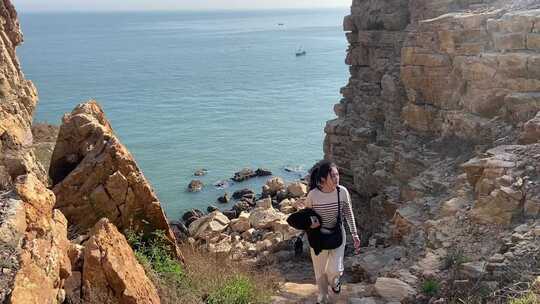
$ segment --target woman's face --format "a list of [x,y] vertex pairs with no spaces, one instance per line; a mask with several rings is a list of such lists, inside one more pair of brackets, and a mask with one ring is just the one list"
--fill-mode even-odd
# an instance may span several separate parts
[[324,184],[329,188],[336,188],[339,183],[339,173],[336,167],[331,167],[331,169],[327,177],[322,179],[323,183]]

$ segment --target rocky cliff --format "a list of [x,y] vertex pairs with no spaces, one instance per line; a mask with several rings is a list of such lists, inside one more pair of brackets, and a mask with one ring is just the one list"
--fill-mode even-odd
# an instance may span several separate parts
[[[40,158],[47,161],[53,138],[47,138],[46,148],[33,144],[32,117],[37,101],[37,92],[32,83],[25,79],[16,56],[15,49],[23,40],[14,6],[7,0],[2,0],[0,4],[0,225],[0,303],[109,303],[160,303],[156,289],[139,264],[121,231],[129,228],[150,233],[162,229],[169,238],[171,248],[179,259],[181,256],[158,200],[128,151],[119,143],[99,106],[95,103],[82,104],[70,115],[66,116],[57,141],[51,170],[54,192],[47,188],[49,179],[33,151],[40,153]],[[68,228],[72,239],[68,240]],[[39,128],[34,130],[39,135]]]
[[[349,14],[343,21],[349,46],[346,59],[350,72],[349,82],[341,90],[343,97],[334,108],[337,118],[327,122],[325,129],[324,154],[340,167],[344,184],[351,189],[365,244],[406,247],[392,247],[386,252],[375,251],[352,263],[354,269],[374,280],[397,264],[417,275],[440,270],[432,261],[441,261],[448,252],[462,249],[470,259],[484,261],[494,252],[512,252],[511,259],[503,259],[505,267],[511,264],[516,249],[511,237],[513,227],[524,223],[530,229],[538,226],[540,213],[539,190],[540,177],[538,118],[540,107],[540,48],[538,41],[540,34],[540,3],[536,1],[484,1],[480,0],[452,1],[399,0],[385,1],[354,0]],[[530,230],[523,228],[532,247],[528,254],[538,254],[539,243]],[[485,238],[486,232],[496,237]],[[392,270],[395,274],[400,268],[396,266]],[[496,275],[489,279],[500,280]]]
[[[350,65],[351,76],[348,84],[342,89],[343,99],[334,108],[338,118],[327,123],[324,149],[326,157],[335,161],[342,170],[345,182],[353,191],[359,203],[359,218],[366,218],[366,214],[393,216],[396,209],[416,204],[436,210],[445,199],[457,195],[456,187],[463,171],[460,166],[473,157],[480,159],[494,156],[495,150],[488,149],[503,145],[532,144],[538,141],[535,116],[540,108],[540,72],[539,68],[540,49],[538,43],[540,10],[535,9],[534,3],[524,3],[520,6],[490,1],[360,1],[353,1],[350,15],[343,20],[349,44],[346,63]],[[475,199],[492,194],[494,188],[485,186],[480,190],[476,179],[468,179],[476,190],[462,189],[463,195],[471,194]],[[517,164],[493,164],[500,176],[506,175],[507,168]],[[524,158],[520,161],[531,160],[532,172],[528,172],[529,183],[535,184],[533,174],[537,168],[533,159]],[[520,202],[513,211],[516,216],[523,213],[521,198],[516,198]],[[376,231],[372,221],[361,223],[366,229]],[[506,147],[504,151],[536,148],[530,147]],[[488,176],[488,172],[476,167],[478,171],[471,174]],[[524,197],[535,199],[536,193],[524,193]],[[497,219],[484,218],[490,222],[501,222]],[[510,224],[508,215],[503,223]],[[385,217],[377,216],[380,223]],[[472,168],[470,162],[464,167]]]
[[66,228],[67,222],[61,212],[53,210],[55,199],[54,194],[46,188],[46,176],[43,169],[36,161],[31,149],[32,137],[30,128],[37,99],[36,91],[32,83],[24,78],[14,50],[22,41],[22,35],[20,31],[16,12],[10,1],[0,1],[0,54],[2,59],[0,65],[1,74],[0,83],[0,266],[2,274],[0,278],[0,303],[7,299],[14,303],[56,302],[61,296],[62,281],[70,275],[71,269],[66,250],[68,244]]

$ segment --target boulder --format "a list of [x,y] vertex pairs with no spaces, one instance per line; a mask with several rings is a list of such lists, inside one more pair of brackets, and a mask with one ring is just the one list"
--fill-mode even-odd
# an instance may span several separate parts
[[234,173],[234,177],[231,179],[237,182],[241,182],[256,176],[258,175],[251,169],[249,168],[246,168]]
[[250,229],[251,226],[249,220],[249,213],[243,212],[235,219],[231,221],[229,225],[233,231],[240,233],[242,233],[249,229]]
[[294,206],[294,203],[290,201],[292,200],[287,199],[283,199],[279,204],[279,209],[282,213],[287,214],[292,213],[296,210]]
[[199,180],[193,180],[188,184],[187,191],[190,192],[198,192],[202,191],[202,190],[204,186],[203,182]]
[[256,176],[262,177],[263,176],[271,176],[272,174],[272,172],[270,170],[262,168],[258,168],[255,172]]
[[412,297],[416,295],[416,291],[408,284],[398,279],[392,278],[379,277],[376,281],[374,287],[377,294],[389,302],[393,301],[400,302],[405,299]]
[[217,200],[218,202],[224,204],[229,202],[230,200],[229,194],[226,191],[222,196],[218,197]]
[[256,202],[256,208],[260,208],[267,209],[272,208],[272,199],[270,198],[265,198]]
[[285,184],[284,180],[280,177],[274,177],[267,180],[267,181],[263,187],[263,191],[262,189],[263,194],[266,194],[271,196],[275,195],[278,191],[285,190]]
[[237,217],[240,212],[236,211],[238,210],[231,209],[233,210],[226,210],[222,212],[229,220],[231,220]]
[[174,247],[174,237],[157,196],[136,163],[134,158],[116,136],[100,105],[96,101],[92,100],[76,106],[70,114],[64,115],[51,161],[49,175],[53,183],[53,191],[57,198],[55,206],[63,212],[70,223],[82,230],[90,229],[104,216],[122,231],[129,229],[137,231],[146,231],[163,230]]
[[190,224],[194,221],[198,219],[204,215],[204,214],[201,210],[197,209],[191,209],[183,214],[182,219],[184,221],[185,225],[189,227]]
[[441,217],[454,216],[457,212],[465,207],[467,202],[464,198],[460,197],[456,197],[444,202],[441,207],[440,215]]
[[237,211],[239,213],[243,211],[248,211],[251,207],[251,205],[247,202],[243,200],[239,201],[233,206],[233,209]]
[[215,211],[219,211],[219,208],[216,207],[212,205],[211,205],[207,207],[207,212],[210,213]]
[[159,304],[160,300],[156,288],[146,275],[144,269],[138,262],[126,239],[108,219],[104,218],[96,224],[85,247],[83,272],[82,273],[84,303],[124,303]]
[[193,175],[196,176],[203,176],[207,174],[208,170],[203,168],[201,169],[197,169],[194,173]]
[[255,229],[253,228],[249,228],[241,234],[242,239],[243,239],[250,242],[253,241],[253,237],[255,233]]
[[212,235],[218,234],[222,232],[226,229],[230,222],[230,220],[222,213],[218,211],[214,211],[214,212],[202,217],[191,223],[188,229],[190,235],[196,239],[202,239],[207,238]]
[[285,215],[275,210],[275,209],[271,207],[269,208],[256,208],[250,212],[249,220],[251,225],[253,228],[258,229],[270,228],[274,222],[281,221],[279,220],[284,219]]
[[226,255],[230,253],[232,249],[231,240],[229,236],[228,238],[224,238],[219,241],[220,242],[212,243],[208,244],[207,248],[210,253],[217,255]]
[[308,191],[308,187],[304,183],[298,182],[293,182],[287,186],[287,192],[289,197],[295,197],[293,198],[301,197],[306,195]]
[[255,192],[252,190],[247,188],[243,188],[245,189],[238,190],[233,193],[233,196],[232,194],[233,199],[239,199],[245,196],[255,196]]
[[187,228],[183,222],[179,221],[176,221],[171,223],[171,230],[172,230],[177,241],[186,241],[189,236],[189,232]]
[[519,137],[519,142],[522,144],[527,144],[536,143],[540,141],[540,112],[538,112],[535,117],[525,123],[523,127],[523,131],[521,133]]

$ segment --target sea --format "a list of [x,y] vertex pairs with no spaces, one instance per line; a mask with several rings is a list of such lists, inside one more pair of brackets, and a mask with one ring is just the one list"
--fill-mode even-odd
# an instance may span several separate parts
[[[309,10],[131,12],[19,13],[24,42],[17,50],[25,76],[36,85],[40,99],[34,121],[60,124],[63,114],[71,111],[77,104],[95,98],[102,106],[116,133],[132,154],[155,190],[169,219],[178,219],[187,209],[196,208],[204,210],[210,205],[229,210],[234,203],[218,204],[216,197],[244,188],[251,188],[259,194],[268,177],[259,177],[235,184],[230,178],[241,168],[266,168],[287,181],[294,181],[303,176],[312,164],[323,157],[324,128],[326,121],[334,118],[333,105],[341,100],[339,89],[346,84],[349,72],[344,62],[347,45],[341,22],[348,8]],[[191,179],[201,179],[205,186],[201,192],[191,193],[185,190]],[[193,176],[194,170],[205,168],[208,174],[201,177]],[[306,50],[305,56],[295,56],[298,49]]]

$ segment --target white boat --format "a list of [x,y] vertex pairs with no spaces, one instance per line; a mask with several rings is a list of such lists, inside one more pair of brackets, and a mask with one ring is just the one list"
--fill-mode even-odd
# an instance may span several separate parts
[[302,56],[306,55],[306,51],[301,48],[303,47],[301,47],[297,49],[295,53],[298,58],[298,56]]

